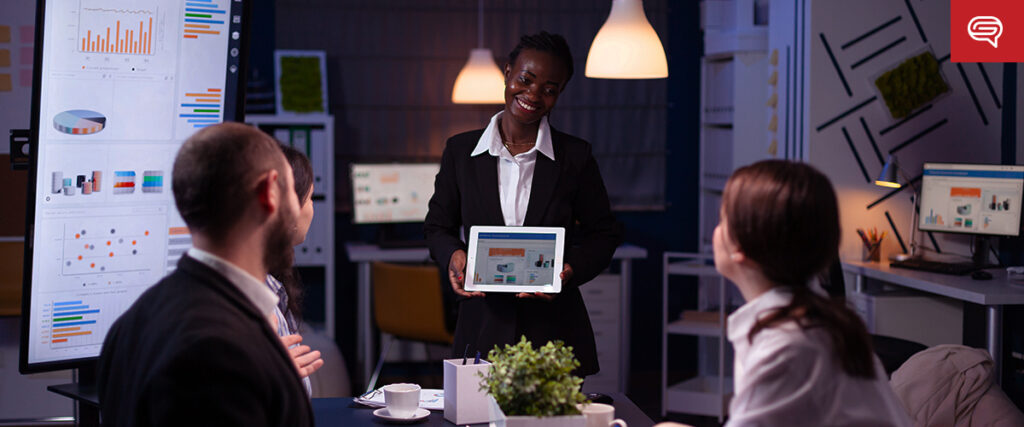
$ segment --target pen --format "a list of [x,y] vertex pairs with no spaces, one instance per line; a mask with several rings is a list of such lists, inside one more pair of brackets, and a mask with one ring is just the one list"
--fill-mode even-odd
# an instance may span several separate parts
[[864,245],[870,247],[871,244],[866,234],[863,230],[859,229],[855,230],[861,238]]
[[469,344],[467,344],[464,351],[464,357],[463,355],[462,365],[466,365],[468,352]]
[[480,351],[477,351],[476,356],[474,362],[474,364],[479,364],[480,362],[481,355]]

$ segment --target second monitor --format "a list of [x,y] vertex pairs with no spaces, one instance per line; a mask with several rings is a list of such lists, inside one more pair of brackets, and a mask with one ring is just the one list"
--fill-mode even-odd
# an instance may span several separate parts
[[433,194],[435,177],[440,169],[439,164],[399,164],[353,164],[351,168],[351,178],[353,189],[353,222],[359,224],[384,223],[411,223],[424,221],[428,208],[428,203]]
[[923,231],[932,231],[1009,236],[1020,235],[1022,191],[1024,187],[1024,166],[938,163],[924,163],[920,212],[918,227]]

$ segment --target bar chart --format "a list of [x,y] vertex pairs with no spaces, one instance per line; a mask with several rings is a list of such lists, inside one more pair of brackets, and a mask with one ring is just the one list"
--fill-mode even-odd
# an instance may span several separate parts
[[62,347],[78,345],[87,345],[94,344],[95,340],[92,336],[96,330],[96,325],[101,309],[94,308],[80,300],[66,300],[64,301],[53,301],[50,328],[50,339],[53,347]]
[[192,245],[192,241],[190,233],[187,227],[181,226],[169,227],[168,232],[168,242],[167,273],[171,272],[177,267],[177,263]]
[[80,11],[79,38],[79,51],[85,53],[99,53],[145,55],[153,55],[153,30],[157,13],[156,9],[124,9],[93,7],[83,7]]
[[186,92],[184,95],[185,102],[180,104],[179,117],[186,120],[189,125],[194,128],[203,128],[221,122],[222,89],[214,88],[208,88],[203,91],[198,91]]
[[188,39],[199,39],[202,37],[206,37],[219,35],[226,23],[226,16],[227,12],[225,8],[219,5],[212,0],[186,0],[184,11],[184,21],[183,38]]

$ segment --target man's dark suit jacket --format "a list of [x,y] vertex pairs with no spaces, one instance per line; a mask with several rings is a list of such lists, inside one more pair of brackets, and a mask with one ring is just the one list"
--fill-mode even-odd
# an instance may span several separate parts
[[[621,227],[612,214],[606,190],[589,143],[567,134],[551,129],[555,161],[538,152],[524,226],[562,227],[566,229],[566,246],[563,260],[575,270],[573,275],[552,302],[533,299],[518,299],[510,293],[490,293],[485,297],[461,299],[453,347],[458,355],[469,345],[471,355],[478,351],[485,355],[496,345],[515,344],[523,334],[537,347],[551,340],[561,340],[572,347],[581,365],[575,374],[584,376],[599,372],[593,329],[578,287],[594,278],[607,267],[622,238]],[[488,153],[470,156],[483,132],[483,129],[455,135],[448,140],[425,221],[424,230],[432,256],[445,272],[453,252],[458,249],[466,250],[466,245],[460,238],[460,226],[468,237],[471,225],[504,225],[498,186],[498,159]]]
[[186,255],[179,261],[177,270],[145,292],[113,325],[104,342],[98,366],[98,386],[103,426],[310,426],[314,424],[311,405],[293,362],[267,320],[241,292],[220,273]]

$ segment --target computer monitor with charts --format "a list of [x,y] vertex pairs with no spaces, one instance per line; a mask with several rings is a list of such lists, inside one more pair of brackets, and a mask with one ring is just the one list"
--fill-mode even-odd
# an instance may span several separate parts
[[37,4],[36,43],[33,94],[24,282],[19,370],[24,373],[90,366],[97,357],[109,327],[145,291],[172,270],[191,243],[189,231],[177,211],[172,192],[171,172],[176,153],[186,139],[200,129],[224,121],[242,121],[244,104],[244,73],[248,0],[204,0],[186,3],[179,0],[38,0]]
[[1024,166],[1013,165],[958,164],[948,163],[925,163],[923,170],[919,224],[919,230],[1001,236],[1019,236],[1021,229],[1021,205],[1024,186]]
[[434,180],[440,168],[439,164],[419,163],[412,163],[396,164],[353,164],[351,168],[351,179],[353,187],[354,209],[353,222],[359,224],[380,223],[408,223],[423,222],[427,214],[428,204],[434,190]]

